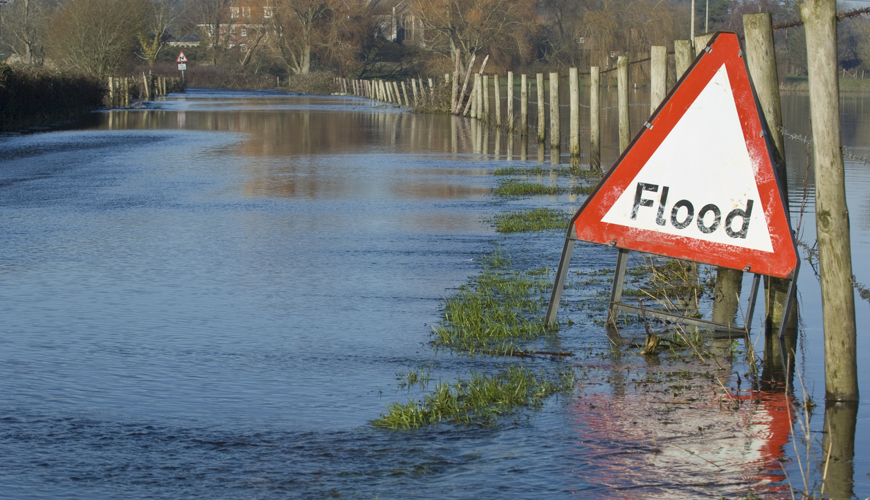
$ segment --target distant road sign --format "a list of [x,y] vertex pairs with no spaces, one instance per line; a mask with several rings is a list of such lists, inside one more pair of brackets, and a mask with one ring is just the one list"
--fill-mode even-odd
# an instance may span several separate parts
[[182,50],[182,52],[180,52],[177,58],[177,63],[187,63],[188,61],[187,57],[185,55]]
[[771,148],[751,86],[737,36],[732,33],[720,33],[657,111],[574,217],[576,239],[737,269],[748,269],[757,274],[787,277],[795,267],[797,258],[789,222],[773,166]]

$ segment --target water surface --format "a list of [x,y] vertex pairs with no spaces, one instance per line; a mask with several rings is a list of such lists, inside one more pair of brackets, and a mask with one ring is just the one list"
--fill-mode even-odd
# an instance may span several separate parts
[[[759,426],[752,438],[712,400],[678,423],[662,424],[659,406],[632,395],[632,369],[608,362],[566,361],[563,366],[605,374],[601,388],[579,386],[572,397],[553,398],[542,411],[505,419],[498,428],[440,426],[413,432],[384,431],[368,425],[390,403],[419,395],[396,390],[396,374],[425,365],[445,381],[478,369],[496,370],[516,360],[472,358],[434,351],[427,343],[430,325],[438,321],[440,300],[480,269],[477,260],[497,241],[522,265],[556,267],[563,236],[558,232],[498,237],[485,219],[502,210],[547,204],[576,210],[583,198],[563,196],[539,200],[495,200],[490,193],[498,166],[534,166],[545,151],[451,117],[412,114],[352,97],[308,97],[269,92],[190,91],[146,110],[100,112],[96,124],[76,130],[1,136],[0,141],[0,449],[0,487],[9,498],[348,497],[613,497],[714,495],[745,492],[748,485],[782,485],[777,459],[784,458],[791,476],[796,466],[773,402],[732,413]],[[824,399],[818,283],[807,265],[800,280],[803,329],[801,372],[816,402]],[[870,268],[859,256],[870,247],[867,165],[850,159],[847,169],[857,279],[870,283]],[[844,142],[857,156],[870,156],[864,98],[845,97]],[[563,312],[579,325],[559,333],[566,350],[609,346],[602,330],[579,308]],[[710,422],[722,424],[692,450],[649,454],[651,436],[692,432]],[[795,213],[812,187],[805,174],[805,144],[789,141],[790,202]],[[786,129],[806,136],[805,96],[785,98]],[[585,270],[613,269],[612,249],[589,246],[576,264]],[[870,457],[859,451],[854,463],[855,493],[870,494]],[[868,442],[866,405],[860,406],[856,450]],[[808,196],[801,237],[812,242],[812,196]],[[615,135],[605,137],[605,165],[615,160]],[[858,299],[859,326],[867,323],[868,304]],[[553,367],[553,361],[530,361],[532,368]]]

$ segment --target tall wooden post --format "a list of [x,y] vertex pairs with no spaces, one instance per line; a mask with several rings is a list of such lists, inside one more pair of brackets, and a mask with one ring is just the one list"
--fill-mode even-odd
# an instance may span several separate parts
[[855,448],[855,438],[859,406],[858,402],[828,402],[825,406],[825,415],[823,428],[822,447],[824,461],[818,468],[825,471],[825,478],[820,493],[824,494],[833,499],[854,498]]
[[675,58],[675,67],[677,80],[679,80],[690,66],[694,57],[694,52],[692,48],[692,42],[689,40],[674,40]]
[[651,59],[650,63],[651,75],[651,113],[656,110],[667,94],[667,47],[663,46],[652,46],[650,52]]
[[580,110],[579,87],[579,72],[577,67],[569,68],[569,91],[570,95],[569,104],[570,119],[569,130],[569,151],[571,158],[572,164],[576,162],[580,155]]
[[501,128],[502,124],[501,109],[500,88],[499,77],[496,73],[493,77],[494,107],[495,117],[495,121],[496,127]]
[[406,107],[410,106],[410,103],[408,95],[407,88],[404,81],[401,82],[401,87],[404,105]]
[[839,118],[839,94],[837,72],[837,24],[835,0],[805,0],[800,6],[806,32],[810,99],[810,110],[814,144],[814,161],[817,237],[818,243],[825,346],[826,401],[858,401],[855,307],[852,280],[849,217],[846,201],[845,180]]
[[512,71],[508,71],[507,76],[506,117],[508,131],[513,131],[515,127],[514,104],[514,75]]
[[114,88],[113,77],[108,77],[109,102],[110,108],[114,108],[115,106],[115,95]]
[[544,77],[543,73],[537,73],[536,76],[537,104],[537,137],[539,143],[545,143],[546,135],[545,112],[544,81]]
[[521,136],[528,137],[528,79],[526,74],[521,74],[521,84],[520,93],[521,97],[520,118],[520,130]]
[[415,107],[420,105],[420,101],[418,96],[417,85],[416,80],[412,78],[410,81],[410,85],[412,90],[412,94]]
[[619,149],[620,153],[624,151],[628,146],[630,142],[629,103],[629,91],[628,70],[629,62],[627,56],[619,56],[617,61],[618,105]]
[[549,73],[550,93],[550,132],[551,160],[554,164],[558,163],[558,159],[560,155],[561,140],[560,117],[560,108],[559,75],[556,71]]
[[[787,172],[785,160],[784,140],[782,132],[782,117],[778,77],[771,16],[769,13],[744,14],[743,21],[745,34],[746,60],[756,93],[763,112],[774,148],[774,167],[779,178],[783,197],[788,200],[787,185]],[[787,294],[789,281],[772,278],[766,281],[766,324],[769,330],[777,329],[781,322],[784,308],[788,298]],[[787,326],[794,329],[797,325],[797,307],[792,307]],[[789,208],[785,206],[787,214]]]
[[594,65],[590,70],[590,151],[589,155],[590,159],[590,167],[599,169],[601,168],[600,149],[600,68]]

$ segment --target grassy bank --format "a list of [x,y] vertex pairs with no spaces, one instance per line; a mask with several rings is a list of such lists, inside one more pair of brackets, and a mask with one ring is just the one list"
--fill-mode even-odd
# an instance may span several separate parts
[[95,78],[64,72],[16,67],[0,64],[0,130],[5,131],[34,126],[46,125],[66,120],[74,119],[102,106],[104,95],[106,91],[104,85]]

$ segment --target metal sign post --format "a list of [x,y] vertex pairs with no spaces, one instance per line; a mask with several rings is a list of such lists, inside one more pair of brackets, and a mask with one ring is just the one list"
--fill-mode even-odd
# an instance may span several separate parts
[[187,64],[188,60],[182,50],[178,55],[177,60],[178,66],[178,70],[182,72],[182,82],[185,83],[185,78],[184,73],[187,68]]

